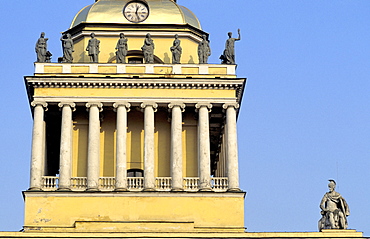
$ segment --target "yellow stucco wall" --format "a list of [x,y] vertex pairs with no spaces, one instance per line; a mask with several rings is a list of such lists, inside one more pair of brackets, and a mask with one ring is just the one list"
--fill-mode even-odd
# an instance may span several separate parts
[[[116,34],[116,36],[100,36],[96,32],[96,39],[100,40],[100,46],[99,63],[116,63],[115,57],[116,47],[117,42],[119,39],[119,33]],[[170,48],[173,44],[175,32],[171,35],[161,36],[156,36],[152,34],[152,39],[154,42],[155,47],[154,51],[154,55],[161,59],[165,63],[172,63],[172,54]],[[197,54],[198,43],[194,40],[187,36],[183,36],[182,37],[180,33],[181,47],[183,48],[183,52],[181,58],[181,64],[191,64],[198,63],[198,52]],[[75,51],[73,54],[74,62],[77,63],[84,63],[90,62],[90,58],[86,49],[90,36],[85,36],[77,41],[76,40],[74,45]],[[145,38],[145,34],[142,36],[126,36],[128,40],[128,50],[142,51],[141,48],[143,46]]]
[[45,96],[50,97],[76,97],[74,96],[83,97],[108,97],[110,98],[115,97],[119,99],[123,97],[151,97],[160,99],[165,97],[178,98],[230,98],[234,99],[236,94],[235,95],[235,90],[228,90],[206,89],[193,89],[189,90],[183,89],[107,89],[103,88],[99,89],[87,88],[36,88],[34,95],[36,97],[40,96],[41,97]]
[[[44,227],[73,227],[76,221],[115,222],[139,222],[152,221],[193,222],[195,227],[206,228],[243,229],[244,225],[244,193],[209,193],[205,194],[201,193],[179,193],[175,194],[167,193],[98,193],[91,194],[87,193],[39,193],[25,192],[25,226]],[[227,204],[227,210],[224,209]]]

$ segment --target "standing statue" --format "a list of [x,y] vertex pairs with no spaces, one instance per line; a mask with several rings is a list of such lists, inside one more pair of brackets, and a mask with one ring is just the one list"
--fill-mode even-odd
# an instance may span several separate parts
[[180,62],[182,51],[182,47],[180,46],[181,42],[178,38],[178,36],[176,33],[175,37],[175,41],[174,39],[173,45],[170,49],[172,53],[172,63],[175,64],[180,64]]
[[74,52],[73,41],[71,38],[71,36],[68,32],[67,34],[63,35],[60,40],[62,41],[63,57],[63,63],[71,63],[73,62],[73,58],[72,53]]
[[211,49],[209,45],[209,40],[208,42],[207,37],[206,35],[202,35],[203,39],[199,44],[198,47],[198,51],[199,63],[202,64],[207,64],[208,60],[208,58],[211,54]]
[[[35,62],[39,62],[42,63],[47,62],[47,44],[48,38],[45,38],[45,34],[46,33],[42,32],[39,39],[37,40],[36,44],[35,49],[37,56],[37,61]],[[50,60],[51,56],[50,55],[49,60]],[[50,54],[50,52],[48,53]]]
[[98,56],[100,52],[99,50],[99,46],[100,42],[99,40],[95,38],[95,33],[92,33],[90,34],[91,38],[88,43],[88,45],[86,49],[87,52],[88,50],[88,56],[89,54],[92,63],[98,63]]
[[237,38],[232,38],[232,32],[229,32],[228,34],[229,38],[226,42],[225,47],[225,51],[224,49],[223,55],[220,56],[221,61],[222,59],[222,64],[235,64],[235,41],[237,41],[241,40],[240,28],[239,30],[238,28],[238,33],[239,37]]
[[329,191],[323,197],[320,204],[321,211],[322,217],[318,223],[318,228],[320,232],[323,229],[347,229],[348,226],[346,217],[350,215],[349,208],[345,200],[339,193],[335,191],[336,183],[334,180],[329,180],[329,185],[328,183]]
[[155,48],[153,40],[152,41],[151,36],[149,32],[146,36],[145,41],[144,39],[144,44],[141,49],[142,49],[144,57],[145,63],[148,64],[153,64],[154,62],[154,48]]
[[117,50],[116,53],[116,62],[119,63],[126,63],[126,58],[128,51],[128,43],[127,45],[128,40],[124,35],[124,33],[120,33],[120,38],[118,41],[115,49]]

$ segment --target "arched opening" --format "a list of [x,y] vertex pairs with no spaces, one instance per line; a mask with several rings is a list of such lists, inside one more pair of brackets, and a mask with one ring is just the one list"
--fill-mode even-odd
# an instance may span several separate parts
[[144,171],[141,169],[131,169],[127,170],[127,177],[144,177]]

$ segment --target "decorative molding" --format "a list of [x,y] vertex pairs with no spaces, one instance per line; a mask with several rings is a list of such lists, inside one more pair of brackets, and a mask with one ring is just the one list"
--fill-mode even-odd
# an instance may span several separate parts
[[198,103],[195,105],[196,111],[197,113],[201,107],[207,107],[210,113],[213,106],[211,103]]
[[243,88],[246,81],[245,79],[191,79],[191,80],[182,78],[178,79],[154,79],[146,78],[138,79],[116,78],[118,79],[110,78],[111,79],[103,78],[93,78],[95,79],[87,78],[53,78],[53,79],[37,77],[26,77],[28,88],[91,88],[96,89],[100,88],[105,89],[185,89],[197,89],[220,90],[236,90],[236,99],[241,100]]
[[185,110],[186,105],[182,102],[170,102],[172,103],[168,104],[169,112],[171,112],[171,108],[172,110],[175,106],[179,106],[182,112],[186,111]]
[[153,107],[155,113],[156,111],[157,113],[158,104],[153,101],[147,101],[149,102],[144,102],[139,106],[143,109],[144,109],[149,106],[149,107]]
[[131,108],[130,110],[131,105],[130,103],[126,101],[121,101],[123,102],[117,102],[113,104],[114,109],[115,113],[120,106],[124,106],[126,108],[127,112],[130,112]]
[[89,102],[85,104],[87,105],[86,106],[87,110],[93,106],[97,106],[99,110],[99,112],[102,112],[103,110],[103,104],[99,102]]
[[59,104],[58,102],[58,107],[63,108],[65,106],[69,106],[71,107],[73,112],[76,111],[76,104],[72,102],[60,102]]
[[45,107],[45,111],[49,110],[48,109],[47,107],[48,105],[49,104],[44,101],[32,101],[31,104],[32,107],[37,107],[35,106],[41,105],[44,109]]
[[235,107],[233,108],[237,109],[241,106],[237,103],[226,103],[222,106],[224,110],[225,108],[225,110],[230,107]]

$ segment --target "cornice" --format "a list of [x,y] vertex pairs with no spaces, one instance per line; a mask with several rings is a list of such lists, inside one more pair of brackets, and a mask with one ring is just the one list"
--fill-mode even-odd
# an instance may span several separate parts
[[241,99],[244,86],[246,82],[245,78],[234,79],[230,80],[218,79],[125,79],[93,78],[80,78],[76,79],[70,78],[51,78],[28,76],[30,77],[25,77],[27,86],[28,89],[41,88],[83,88],[106,89],[191,89],[224,90],[236,90],[236,98]]

